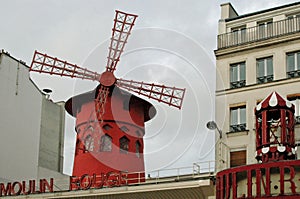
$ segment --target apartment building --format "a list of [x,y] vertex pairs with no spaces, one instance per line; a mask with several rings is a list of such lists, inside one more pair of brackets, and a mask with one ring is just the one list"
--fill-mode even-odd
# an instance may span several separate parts
[[[216,93],[216,124],[223,133],[223,137],[216,136],[216,165],[217,177],[216,198],[234,198],[241,197],[245,198],[258,197],[274,197],[280,195],[288,195],[294,198],[297,193],[298,182],[288,185],[284,179],[293,179],[289,175],[293,171],[293,178],[300,172],[294,167],[290,165],[290,170],[285,168],[287,156],[280,160],[276,155],[287,152],[283,142],[277,141],[283,138],[283,133],[277,135],[269,129],[264,130],[269,133],[265,138],[271,142],[258,149],[258,144],[261,138],[258,134],[259,119],[255,111],[260,110],[263,103],[280,109],[279,102],[288,104],[289,100],[295,107],[294,117],[291,124],[293,128],[291,132],[295,133],[295,143],[292,150],[293,158],[291,165],[299,165],[300,154],[296,147],[300,142],[300,108],[299,103],[300,95],[300,2],[294,3],[251,13],[239,15],[230,3],[221,4],[221,16],[218,27],[218,45],[215,51],[217,72]],[[266,155],[275,144],[272,161],[265,161],[258,157],[258,151],[262,150]]]

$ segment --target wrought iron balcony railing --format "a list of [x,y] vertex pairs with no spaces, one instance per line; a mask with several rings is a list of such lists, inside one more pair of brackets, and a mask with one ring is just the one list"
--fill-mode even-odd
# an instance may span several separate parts
[[243,124],[231,125],[230,126],[230,132],[235,132],[246,131],[246,123],[241,123]]
[[240,45],[244,44],[268,39],[273,38],[280,36],[296,33],[300,31],[300,17],[294,17],[296,18],[292,18],[275,22],[267,24],[268,25],[262,26],[257,26],[249,28],[246,28],[239,31],[236,31],[219,35],[218,36],[218,49],[226,48]]
[[293,71],[288,71],[287,73],[287,77],[290,78],[299,77],[300,75],[300,70],[297,70]]
[[267,75],[269,76],[258,77],[257,79],[257,83],[260,84],[268,82],[272,82],[273,80],[273,75]]
[[230,88],[237,88],[244,87],[246,84],[246,80],[239,80],[241,81],[230,82]]

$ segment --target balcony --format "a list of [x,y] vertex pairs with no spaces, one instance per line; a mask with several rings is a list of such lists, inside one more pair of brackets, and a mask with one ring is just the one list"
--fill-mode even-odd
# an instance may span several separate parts
[[267,76],[258,77],[257,79],[257,83],[260,84],[270,82],[274,81],[273,80],[273,75],[269,75]]
[[271,23],[266,26],[258,26],[244,29],[241,31],[237,31],[218,35],[218,49],[221,49],[240,45],[259,41],[277,37],[291,34],[296,33],[300,31],[300,17],[294,17],[296,18],[288,19]]
[[244,87],[246,84],[246,80],[242,80],[238,81],[230,82],[230,88],[237,88]]
[[243,124],[231,125],[230,126],[230,132],[237,132],[246,131],[246,123],[241,123]]
[[287,77],[290,78],[299,77],[300,75],[300,70],[297,70],[293,71],[288,71],[287,73]]

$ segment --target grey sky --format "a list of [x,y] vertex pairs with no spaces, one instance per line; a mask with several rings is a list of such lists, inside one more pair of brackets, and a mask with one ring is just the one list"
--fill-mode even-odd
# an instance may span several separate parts
[[[159,83],[174,86],[187,88],[187,94],[181,111],[150,100],[158,110],[157,116],[146,125],[145,147],[146,169],[149,171],[168,167],[191,166],[193,162],[200,162],[214,159],[213,143],[214,135],[205,128],[205,124],[214,117],[214,75],[215,71],[213,50],[216,50],[217,26],[220,14],[220,4],[227,2],[227,0],[206,1],[202,0],[105,0],[49,0],[45,1],[31,0],[0,0],[0,15],[1,19],[0,34],[0,47],[11,53],[11,55],[30,64],[34,50],[38,50],[99,72],[103,71],[106,63],[107,49],[112,27],[115,9],[139,15],[133,31],[117,69],[116,76],[128,79]],[[38,74],[31,74],[32,78],[41,89],[46,88],[54,89],[51,98],[55,101],[64,101],[76,94],[94,89],[98,83],[57,77],[50,77]],[[295,0],[232,0],[231,2],[239,14],[243,14],[295,2]],[[73,121],[68,117],[67,124],[66,147],[66,165],[65,172],[70,173],[72,165],[74,140],[75,136]]]

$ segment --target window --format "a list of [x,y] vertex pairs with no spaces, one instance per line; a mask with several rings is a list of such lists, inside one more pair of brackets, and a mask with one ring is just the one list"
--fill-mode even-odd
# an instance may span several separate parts
[[241,107],[236,107],[230,108],[230,132],[234,132],[245,131],[246,129],[246,106],[239,106]]
[[87,135],[84,142],[85,149],[86,151],[90,151],[90,152],[94,150],[94,139],[91,135]]
[[259,22],[258,25],[258,38],[261,39],[267,38],[273,35],[272,31],[273,27],[273,23],[272,20],[267,20],[269,21]]
[[234,28],[232,29],[233,37],[233,44],[238,44],[246,41],[246,27],[244,26],[236,28]]
[[110,136],[106,134],[101,137],[100,150],[102,152],[107,152],[112,151],[112,137],[110,137]]
[[230,67],[230,88],[237,88],[245,86],[246,82],[246,77],[245,62],[240,62],[242,63],[231,64]]
[[136,141],[136,157],[140,158],[140,154],[142,153],[141,149],[141,145],[139,141]]
[[266,57],[268,58],[263,58],[257,59],[257,83],[262,83],[269,82],[273,81],[273,57]]
[[289,78],[298,77],[300,76],[300,51],[296,51],[298,52],[294,52],[288,53],[286,55],[287,73],[287,77]]
[[234,167],[239,166],[246,165],[246,150],[242,150],[238,151],[231,151],[230,154],[230,167]]
[[287,96],[287,98],[290,102],[294,104],[295,108],[295,120],[296,124],[300,124],[300,92],[299,94],[295,94]]
[[128,153],[129,149],[129,140],[126,136],[122,136],[124,137],[120,138],[119,143],[120,141],[120,152],[124,153]]
[[106,130],[107,131],[113,128],[111,127],[113,126],[108,125],[110,124],[105,124],[105,126],[104,124],[102,128]]

